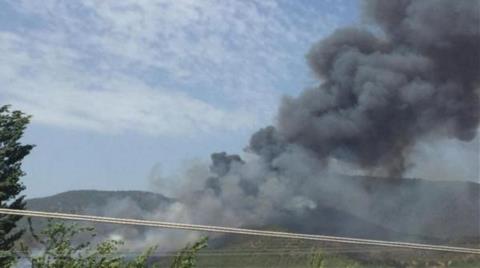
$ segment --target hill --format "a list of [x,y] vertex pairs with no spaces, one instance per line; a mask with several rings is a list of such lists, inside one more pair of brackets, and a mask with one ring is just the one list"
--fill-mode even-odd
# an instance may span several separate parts
[[[468,182],[436,182],[417,179],[383,179],[371,177],[346,177],[336,178],[368,193],[369,212],[356,213],[355,198],[344,204],[337,202],[335,207],[331,202],[332,195],[342,195],[342,189],[327,188],[320,192],[319,205],[313,209],[301,213],[283,212],[267,226],[246,226],[262,229],[391,240],[396,240],[450,244],[475,247],[479,246],[480,184]],[[403,267],[421,260],[435,267],[454,261],[452,267],[477,267],[479,259],[475,256],[394,249],[389,250],[365,246],[355,246],[331,243],[232,235],[212,236],[209,247],[199,255],[199,267],[307,267],[316,253],[320,252],[324,267],[340,267],[345,266],[364,267]],[[121,217],[142,218],[154,213],[159,209],[167,207],[175,201],[157,193],[134,191],[101,191],[83,190],[66,192],[47,197],[27,200],[28,209],[47,211],[78,213]],[[109,225],[96,225],[100,237],[111,236],[112,233],[121,234],[126,241],[138,239],[126,245],[139,245],[136,250],[145,246],[145,241],[157,240],[156,236],[146,228],[137,228]],[[164,264],[169,263],[170,259],[168,252],[156,252],[154,259]],[[40,228],[43,221],[35,219],[34,224],[36,229]]]
[[[268,224],[295,232],[357,237],[364,238],[457,244],[480,244],[480,184],[469,182],[446,182],[417,179],[389,179],[370,177],[358,177],[344,176],[335,178],[335,183],[324,184],[337,186],[324,187],[318,193],[317,207],[298,214],[285,210]],[[27,208],[35,210],[91,214],[104,216],[144,218],[158,210],[167,206],[175,201],[157,193],[134,191],[101,191],[84,190],[66,192],[48,197],[27,200]],[[345,196],[347,192],[343,185],[353,186],[368,194],[359,197]],[[358,207],[359,203],[368,204],[368,209]],[[360,198],[369,200],[355,200]]]
[[[374,223],[404,234],[408,234],[418,238],[417,241],[424,241],[427,236],[431,242],[452,243],[460,243],[464,242],[480,244],[480,184],[472,182],[454,181],[434,181],[419,179],[388,179],[372,177],[351,177],[343,176],[335,180],[343,180],[345,185],[353,185],[365,192],[368,199],[366,203],[370,205],[358,214]],[[362,201],[352,198],[348,204],[336,205],[337,209],[344,209],[355,214],[356,204]],[[324,200],[328,200],[331,195],[341,194],[341,190],[329,189],[321,194],[325,196]]]
[[33,210],[49,211],[58,212],[71,213],[102,212],[101,216],[108,216],[105,214],[115,214],[115,210],[107,210],[108,206],[116,206],[125,205],[125,201],[131,203],[130,205],[135,205],[137,209],[149,212],[169,204],[174,201],[160,194],[156,193],[141,191],[109,191],[87,190],[77,190],[73,191],[69,191],[46,197],[27,199],[27,208]]

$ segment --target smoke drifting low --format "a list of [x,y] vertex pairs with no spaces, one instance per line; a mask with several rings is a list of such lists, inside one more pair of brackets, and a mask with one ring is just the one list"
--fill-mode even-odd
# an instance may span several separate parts
[[[478,200],[478,186],[466,189],[452,185],[444,185],[435,189],[422,182],[403,182],[390,183],[404,174],[418,157],[412,157],[412,151],[419,142],[423,144],[448,139],[469,141],[475,138],[479,124],[480,40],[480,0],[437,0],[425,1],[403,0],[370,0],[364,2],[363,8],[366,20],[374,25],[369,28],[350,28],[340,29],[314,45],[306,56],[313,73],[319,80],[319,86],[307,89],[297,97],[285,97],[281,104],[275,126],[266,127],[253,134],[243,157],[221,153],[212,154],[212,165],[194,165],[177,178],[182,185],[174,196],[177,203],[167,218],[193,223],[235,226],[247,225],[282,224],[289,218],[309,215],[321,207],[328,207],[391,229],[422,233],[431,222],[446,222],[463,215],[443,215],[443,202],[447,202],[451,211],[474,211],[472,226],[455,226],[454,230],[466,230],[461,235],[471,235],[478,223],[478,208],[471,200]],[[380,175],[391,179],[352,180],[336,174],[334,166],[368,175]],[[328,221],[333,211],[322,213],[322,219],[311,218],[303,223],[304,231],[309,230],[307,225]],[[352,231],[359,226],[339,221],[330,224]],[[449,191],[459,194],[460,198],[449,195]],[[423,210],[430,210],[430,215],[421,214]],[[360,230],[356,235],[369,236]],[[440,227],[438,234],[446,231]],[[441,204],[435,209],[432,204]]]

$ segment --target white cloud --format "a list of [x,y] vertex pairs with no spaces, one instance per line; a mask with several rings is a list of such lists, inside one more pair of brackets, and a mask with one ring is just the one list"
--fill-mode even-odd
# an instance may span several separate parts
[[0,54],[9,56],[5,58],[0,70],[0,80],[4,82],[1,95],[14,106],[34,115],[34,122],[73,128],[83,128],[108,133],[132,130],[154,135],[161,134],[173,135],[194,133],[198,131],[208,132],[217,129],[235,130],[250,125],[252,120],[246,113],[221,111],[204,102],[192,98],[182,93],[170,90],[154,89],[133,78],[115,75],[91,77],[86,73],[71,70],[77,55],[72,50],[60,51],[48,46],[32,46],[24,43],[21,37],[11,34],[0,34],[3,41],[0,46]]
[[304,8],[300,13],[282,8],[278,1],[168,0],[150,1],[144,0],[104,1],[90,0],[82,1],[9,1],[17,11],[16,15],[35,19],[36,26],[18,26],[12,30],[0,30],[0,67],[1,97],[34,115],[36,122],[64,127],[84,128],[104,132],[134,131],[151,134],[187,134],[199,131],[230,130],[253,128],[256,123],[267,120],[273,113],[279,92],[276,88],[293,78],[291,69],[303,68],[302,50],[318,37],[310,32],[322,33],[328,30],[338,21],[333,17],[319,18],[312,26],[305,16],[317,16]]
[[127,81],[120,79],[113,81],[104,81],[106,88],[102,90],[92,89],[88,92],[74,87],[68,83],[46,81],[42,78],[33,84],[29,82],[21,83],[11,87],[15,90],[19,87],[27,88],[31,90],[7,91],[7,103],[12,103],[14,106],[35,115],[34,122],[73,128],[83,128],[108,133],[112,133],[132,130],[153,135],[164,134],[168,135],[193,134],[199,131],[208,133],[213,130],[236,130],[249,125],[249,118],[247,114],[237,113],[227,113],[217,109],[205,103],[191,98],[183,94],[149,89],[137,81]]

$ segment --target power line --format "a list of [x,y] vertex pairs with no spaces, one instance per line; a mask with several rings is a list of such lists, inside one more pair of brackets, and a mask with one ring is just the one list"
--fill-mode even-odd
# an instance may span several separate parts
[[121,218],[106,217],[87,215],[37,211],[0,208],[0,214],[15,215],[46,218],[69,220],[84,221],[99,223],[106,223],[127,225],[152,227],[183,230],[211,232],[233,234],[238,234],[271,237],[297,239],[320,241],[353,244],[369,245],[387,247],[405,248],[438,251],[463,253],[474,254],[480,254],[480,249],[476,248],[454,247],[450,246],[388,241],[343,237],[319,235],[272,231],[238,228],[204,225],[179,223],[158,221],[145,220]]

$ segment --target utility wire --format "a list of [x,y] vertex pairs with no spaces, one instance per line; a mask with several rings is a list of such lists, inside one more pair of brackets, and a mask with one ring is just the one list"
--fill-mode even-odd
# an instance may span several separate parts
[[163,228],[185,230],[211,232],[233,234],[238,234],[271,237],[310,240],[354,244],[369,245],[387,247],[405,248],[448,252],[452,252],[474,254],[480,254],[480,249],[476,248],[454,247],[450,246],[388,241],[343,237],[319,235],[272,231],[238,228],[205,225],[191,224],[145,220],[121,218],[106,217],[87,215],[36,211],[0,208],[0,214],[15,215],[46,218],[69,220],[84,221],[99,223],[105,223]]

